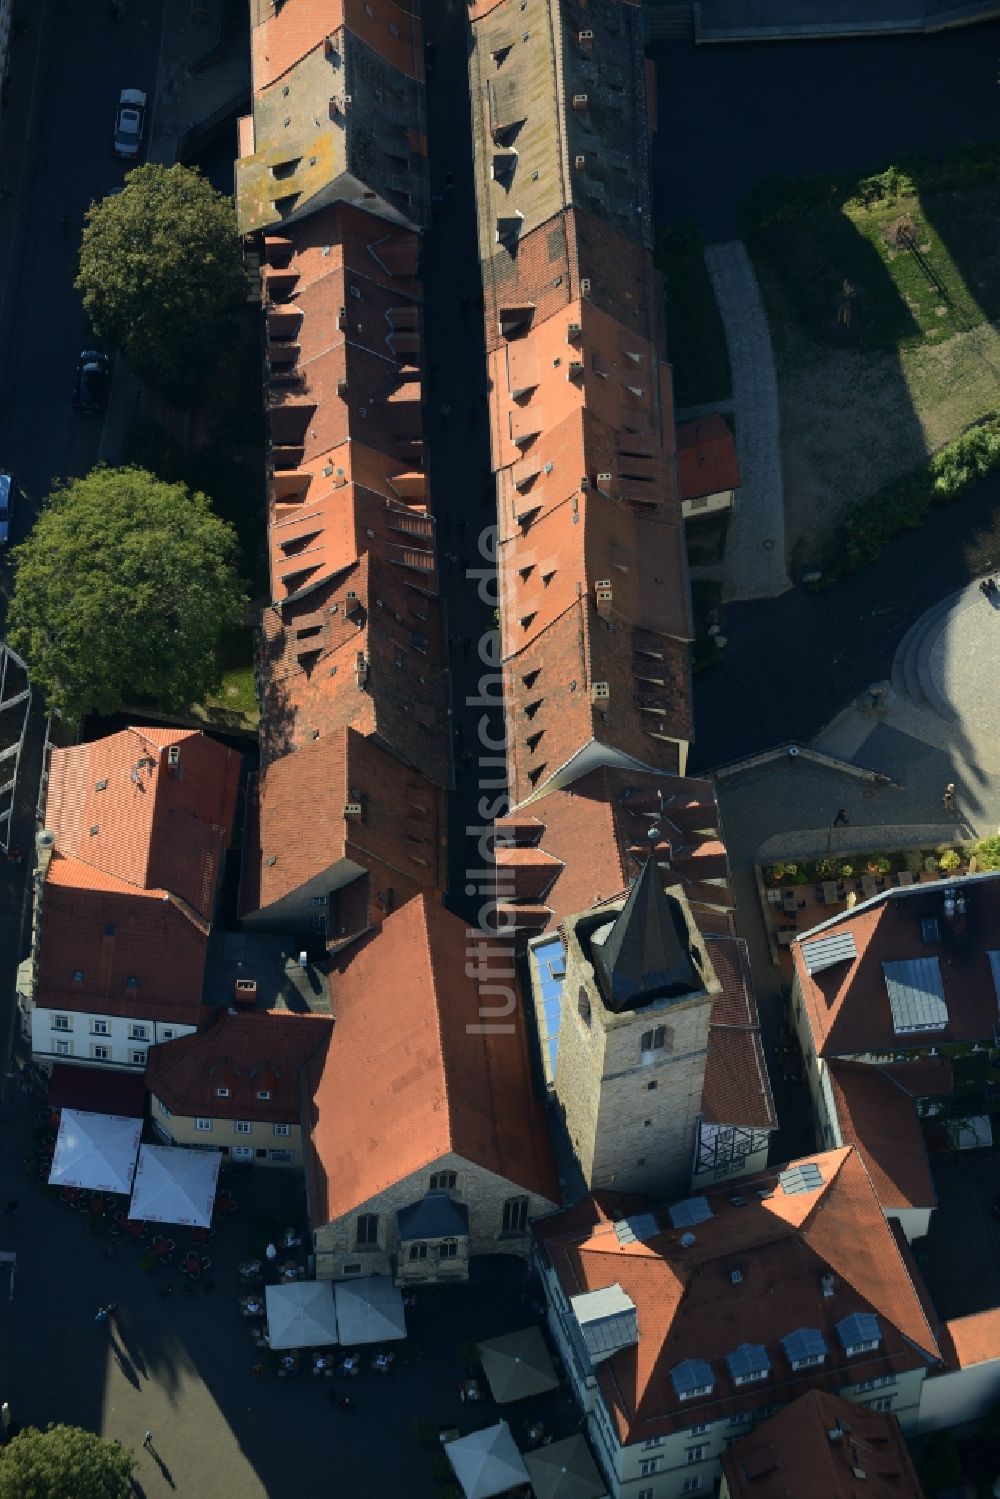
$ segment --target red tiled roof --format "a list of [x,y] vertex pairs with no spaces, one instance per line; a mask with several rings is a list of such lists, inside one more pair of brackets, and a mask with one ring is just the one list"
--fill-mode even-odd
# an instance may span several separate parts
[[676,430],[681,496],[686,500],[738,488],[741,484],[734,437],[723,416],[716,414],[696,421],[679,424]]
[[252,49],[254,93],[259,92],[287,74],[294,65],[344,26],[406,76],[419,79],[423,77],[423,52],[420,22],[406,7],[384,0],[299,0],[290,5],[276,5],[273,0],[259,0],[254,8],[255,20]]
[[[240,770],[240,754],[197,731],[129,728],[96,741],[52,752],[45,816],[59,851],[139,888],[166,888],[190,904],[204,917],[212,916],[223,857],[232,833]],[[178,752],[176,766],[169,763],[171,748]]]
[[[377,744],[348,727],[276,759],[262,771],[257,790],[257,812],[249,821],[244,862],[243,913],[248,914],[273,905],[329,871],[331,889],[357,875],[343,868],[334,874],[343,861],[371,872],[394,889],[396,906],[420,889],[443,890],[445,882],[445,814],[443,793],[416,771],[407,769]],[[361,815],[344,813],[348,803],[362,805]]]
[[[914,1282],[911,1262],[888,1226],[860,1156],[849,1148],[808,1157],[823,1174],[818,1189],[786,1192],[774,1172],[738,1183],[744,1205],[733,1204],[731,1183],[706,1192],[714,1216],[693,1228],[695,1244],[684,1244],[665,1216],[657,1215],[662,1232],[646,1240],[622,1245],[611,1227],[564,1227],[564,1213],[537,1222],[534,1232],[567,1297],[619,1284],[638,1309],[639,1341],[602,1362],[596,1372],[604,1400],[623,1442],[632,1443],[758,1407],[766,1397],[782,1403],[811,1387],[830,1388],[883,1374],[924,1367],[938,1358],[938,1346]],[[847,1360],[835,1330],[836,1323],[853,1312],[872,1312],[880,1319],[880,1348]],[[779,1340],[804,1326],[822,1331],[829,1351],[823,1367],[793,1372]],[[743,1343],[765,1345],[771,1362],[769,1377],[747,1389],[734,1385],[725,1357]],[[688,1358],[709,1361],[715,1383],[710,1395],[680,1401],[669,1372]],[[825,1296],[821,1276],[833,1274],[833,1295]],[[742,1272],[738,1286],[731,1277],[733,1266]],[[771,1193],[763,1201],[757,1188]]]
[[917,1499],[925,1498],[897,1418],[890,1413],[876,1412],[825,1391],[812,1390],[732,1444],[720,1457],[731,1499],[781,1499],[813,1493],[827,1499]]
[[886,1212],[902,1208],[934,1208],[937,1202],[921,1128],[913,1099],[878,1067],[863,1063],[830,1061],[829,1076],[844,1143],[856,1146],[865,1162],[877,1194]]
[[992,1308],[982,1312],[948,1320],[943,1326],[941,1342],[949,1367],[953,1369],[965,1369],[978,1364],[1000,1360],[1000,1308]]
[[504,663],[504,694],[508,718],[511,797],[515,807],[544,790],[551,778],[566,770],[579,753],[594,743],[631,757],[637,769],[653,769],[669,774],[680,770],[680,745],[691,737],[690,665],[687,644],[624,626],[613,633],[594,610],[589,599],[581,598],[528,647]]
[[446,786],[450,780],[449,686],[443,654],[443,623],[440,602],[408,582],[405,576],[365,553],[356,565],[294,600],[264,611],[262,738],[265,764],[349,727],[374,738],[398,759],[419,769],[438,786]]
[[516,1019],[509,1032],[477,1033],[484,1002],[476,979],[467,977],[466,924],[421,896],[387,919],[382,933],[362,948],[331,986],[337,1027],[315,1092],[310,1173],[313,1224],[337,1220],[407,1176],[451,1151],[525,1190],[555,1203],[560,1191],[540,1103],[533,1093],[525,1025]]
[[730,936],[707,936],[706,946],[711,963],[723,988],[713,1000],[701,1108],[706,1123],[774,1131],[778,1126],[759,1028],[746,945],[742,939]]
[[[332,1030],[332,1021],[317,1015],[288,1015],[270,1011],[248,1014],[219,1011],[213,1023],[197,1033],[152,1047],[147,1057],[146,1084],[150,1092],[167,1104],[173,1114],[292,1124],[301,1122],[300,1081],[304,1066],[327,1046]],[[217,1095],[220,1085],[230,1089],[227,1097]],[[270,1098],[260,1099],[260,1092],[268,1092]]]
[[200,1017],[208,926],[193,910],[162,889],[143,890],[56,851],[49,866],[43,888],[44,915],[36,1003],[48,1008],[197,1024]]
[[[998,1011],[998,996],[987,955],[1000,928],[1000,874],[951,882],[966,897],[967,913],[952,924],[943,913],[943,886],[937,883],[888,893],[817,929],[792,945],[792,953],[817,1051],[824,1056],[853,1056],[904,1052],[911,1047],[927,1048],[927,1032],[895,1032],[882,964],[907,959],[938,959],[949,1023],[933,1036],[936,1043],[992,1039]],[[842,962],[809,977],[801,951],[805,944],[837,933],[851,933],[858,956],[852,961]],[[922,920],[936,918],[940,941],[925,941]]]
[[[714,790],[709,781],[603,767],[533,802],[531,819],[515,813],[496,821],[499,894],[507,922],[522,929],[522,906],[543,900],[547,912],[524,928],[532,933],[554,927],[571,914],[578,914],[623,892],[648,853],[650,828],[660,830],[655,849],[665,888],[681,884],[699,927],[705,914],[704,902],[727,910],[733,906],[725,850],[721,841]],[[535,877],[514,860],[517,850],[535,846],[546,856],[544,889],[535,888]],[[588,850],[586,859],[578,857],[581,848]]]

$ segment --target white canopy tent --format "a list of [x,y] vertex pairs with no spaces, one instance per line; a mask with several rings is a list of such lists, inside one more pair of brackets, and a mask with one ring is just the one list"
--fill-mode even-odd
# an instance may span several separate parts
[[219,1152],[142,1144],[140,1150],[129,1216],[135,1219],[197,1227],[210,1226],[222,1156]]
[[487,1499],[529,1482],[530,1477],[506,1422],[502,1422],[445,1444],[444,1450],[467,1499]]
[[131,1192],[142,1128],[141,1119],[87,1112],[63,1108],[49,1180],[49,1184],[124,1194]]
[[338,1342],[338,1322],[332,1282],[326,1280],[265,1286],[269,1346],[273,1349],[299,1348],[334,1344]]
[[356,1279],[336,1281],[335,1288],[337,1320],[340,1331],[340,1342],[346,1346],[392,1341],[406,1337],[405,1315],[401,1293],[386,1276],[369,1276]]

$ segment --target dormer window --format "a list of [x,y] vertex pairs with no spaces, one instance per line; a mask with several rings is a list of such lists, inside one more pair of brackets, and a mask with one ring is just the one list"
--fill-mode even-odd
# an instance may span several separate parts
[[669,1374],[679,1399],[683,1401],[711,1394],[714,1388],[714,1377],[710,1365],[706,1360],[688,1359],[673,1368]]
[[764,1346],[743,1343],[725,1358],[735,1385],[741,1386],[758,1382],[766,1378],[770,1371],[770,1359]]
[[257,1099],[260,1101],[269,1101],[271,1097],[271,1094],[269,1090],[258,1090],[257,1095]]
[[782,1338],[781,1342],[792,1369],[799,1370],[819,1366],[824,1362],[828,1351],[826,1341],[823,1335],[818,1329],[808,1328],[800,1328]]
[[850,1357],[860,1353],[878,1349],[881,1339],[881,1333],[878,1320],[872,1313],[853,1313],[836,1324],[836,1331],[846,1356]]
[[223,1086],[221,1086],[216,1089],[216,1096],[222,1098],[226,1098],[230,1097],[230,1088]]

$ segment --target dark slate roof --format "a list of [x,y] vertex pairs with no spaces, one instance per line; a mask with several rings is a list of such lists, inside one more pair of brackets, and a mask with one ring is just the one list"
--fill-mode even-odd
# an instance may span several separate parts
[[468,1235],[469,1228],[467,1207],[451,1199],[446,1191],[431,1191],[422,1199],[401,1209],[397,1214],[397,1223],[400,1239],[407,1241]]
[[679,998],[702,991],[705,985],[692,959],[688,932],[682,909],[676,898],[665,892],[661,880],[656,877],[656,859],[648,859],[604,943],[592,943],[591,955],[606,1005],[615,1012],[636,1008],[661,998]]

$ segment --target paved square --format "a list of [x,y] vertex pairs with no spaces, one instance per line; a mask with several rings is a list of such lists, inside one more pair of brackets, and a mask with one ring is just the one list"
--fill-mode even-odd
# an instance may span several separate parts
[[[300,1499],[303,1494],[392,1494],[419,1499],[438,1493],[429,1452],[418,1443],[412,1424],[420,1417],[465,1433],[506,1417],[523,1446],[523,1424],[530,1416],[558,1437],[575,1430],[579,1413],[565,1391],[499,1409],[489,1401],[464,1406],[459,1395],[471,1342],[523,1327],[535,1319],[526,1300],[524,1263],[501,1257],[476,1263],[471,1284],[428,1294],[407,1312],[411,1340],[421,1352],[420,1363],[395,1365],[386,1377],[364,1368],[356,1379],[251,1377],[257,1354],[237,1307],[241,1292],[237,1264],[258,1246],[266,1218],[283,1223],[281,1196],[296,1182],[283,1174],[258,1172],[231,1183],[240,1210],[222,1220],[211,1247],[213,1291],[184,1295],[176,1268],[139,1269],[140,1245],[126,1244],[109,1260],[107,1231],[89,1234],[84,1216],[25,1177],[21,1166],[40,1107],[9,1084],[2,1112],[6,1147],[0,1159],[0,1198],[20,1200],[16,1212],[0,1219],[0,1248],[18,1252],[13,1301],[8,1301],[6,1277],[0,1272],[0,1393],[21,1425],[67,1420],[133,1446],[139,1455],[138,1478],[148,1499],[187,1496],[191,1499]],[[94,1322],[98,1307],[112,1299],[120,1304],[117,1328]],[[356,1407],[347,1413],[330,1402],[331,1389],[350,1393]],[[145,1429],[153,1430],[153,1453],[141,1450]]]

